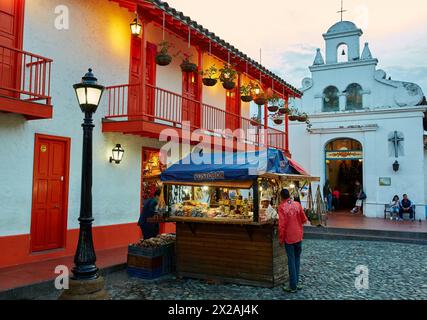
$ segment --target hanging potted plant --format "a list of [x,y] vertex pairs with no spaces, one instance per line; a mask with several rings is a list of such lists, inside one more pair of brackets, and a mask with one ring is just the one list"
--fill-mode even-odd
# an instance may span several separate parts
[[286,108],[285,105],[284,101],[282,99],[281,102],[279,104],[278,114],[280,115],[284,115],[289,114],[289,108]]
[[240,90],[241,100],[244,102],[250,102],[253,100],[252,93],[253,87],[253,83],[251,82],[246,85],[242,85],[240,88]]
[[299,112],[297,121],[302,122],[307,122],[308,118],[308,115],[305,113],[300,113]]
[[196,72],[197,70],[197,65],[194,63],[190,61],[190,59],[192,55],[185,53],[183,55],[183,60],[180,66],[182,71],[182,72],[189,73]]
[[277,95],[273,93],[269,98],[268,100],[269,104],[268,109],[270,112],[277,112],[279,110],[279,106],[278,106],[280,99]]
[[158,65],[162,66],[166,66],[170,64],[172,60],[172,58],[168,53],[168,51],[171,46],[169,42],[167,41],[163,41],[159,43],[160,50],[156,55],[155,60]]
[[215,76],[217,74],[218,70],[214,64],[207,69],[203,71],[201,71],[202,79],[203,84],[206,86],[211,87],[216,85],[218,80]]
[[223,68],[219,70],[220,72],[220,80],[222,83],[223,87],[227,90],[231,90],[235,88],[235,82],[237,75],[237,71],[232,68],[229,64],[225,64]]
[[261,121],[259,117],[258,116],[255,116],[251,117],[251,118],[250,122],[252,126],[259,126],[261,125]]
[[265,94],[263,93],[261,93],[255,97],[254,100],[255,103],[260,106],[265,105],[268,101],[268,100]]
[[280,125],[283,124],[283,117],[282,117],[278,114],[277,114],[273,116],[273,121],[276,125]]
[[289,121],[298,121],[299,117],[298,113],[296,109],[290,109],[289,114]]

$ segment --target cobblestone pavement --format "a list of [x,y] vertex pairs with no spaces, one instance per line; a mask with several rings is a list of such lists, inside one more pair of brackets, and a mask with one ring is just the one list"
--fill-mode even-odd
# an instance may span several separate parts
[[[271,300],[317,300],[321,299],[332,300],[397,300],[406,299],[427,300],[427,261],[426,246],[383,242],[375,242],[328,240],[305,240],[303,247],[301,274],[303,290],[295,294],[285,293],[281,287],[269,289],[227,284],[209,284],[204,281],[185,279],[180,280],[170,276],[157,280],[148,281],[135,278],[128,278],[125,270],[111,274],[106,277],[107,287],[113,299],[139,299],[194,300],[203,299],[226,300],[232,299]],[[369,290],[358,290],[355,286],[355,281],[358,275],[355,271],[359,265],[367,266],[369,270]],[[53,293],[51,296],[42,298],[56,298]]]

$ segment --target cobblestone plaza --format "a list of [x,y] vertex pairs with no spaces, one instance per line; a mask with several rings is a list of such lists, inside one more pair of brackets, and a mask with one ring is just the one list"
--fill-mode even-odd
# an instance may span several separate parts
[[[304,289],[295,294],[285,293],[281,287],[271,289],[225,284],[209,284],[205,281],[186,279],[176,279],[173,275],[158,280],[148,281],[127,277],[126,270],[106,275],[107,288],[113,299],[122,300],[133,300],[137,299],[152,300],[203,300],[207,299],[222,300],[240,299],[245,300],[417,300],[427,300],[427,257],[425,253],[425,246],[420,245],[379,242],[322,240],[305,240],[303,249],[301,275]],[[367,267],[369,289],[357,289],[355,284],[359,282],[355,269]],[[38,299],[55,299],[58,294],[53,291],[50,295],[38,297]]]

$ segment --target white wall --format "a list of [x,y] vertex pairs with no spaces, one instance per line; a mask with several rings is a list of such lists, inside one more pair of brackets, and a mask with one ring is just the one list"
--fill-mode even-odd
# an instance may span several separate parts
[[[35,133],[71,137],[71,147],[68,220],[68,228],[77,228],[80,202],[82,135],[81,124],[83,117],[76,100],[72,85],[80,80],[88,67],[92,67],[101,84],[106,85],[128,82],[129,72],[129,21],[133,20],[133,15],[113,2],[90,0],[26,0],[24,42],[24,50],[45,56],[53,59],[51,86],[53,109],[53,119],[48,120],[26,121],[21,116],[9,114],[0,114],[0,139],[2,147],[10,152],[0,152],[0,198],[2,205],[0,209],[0,236],[29,233],[31,216],[34,140]],[[95,220],[94,225],[109,225],[136,221],[139,213],[141,156],[141,145],[158,146],[158,141],[119,134],[101,134],[101,119],[106,113],[106,101],[105,96],[94,118],[95,127],[94,131],[93,180],[93,212]],[[58,5],[65,5],[69,7],[70,19],[70,30],[59,31],[54,28],[54,8]],[[121,143],[125,150],[124,160],[120,165],[110,164],[108,160],[116,143]]]

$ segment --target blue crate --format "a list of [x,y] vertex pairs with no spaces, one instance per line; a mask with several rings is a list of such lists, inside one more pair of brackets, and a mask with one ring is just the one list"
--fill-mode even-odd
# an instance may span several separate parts
[[135,255],[146,257],[156,257],[161,256],[165,254],[174,247],[174,243],[168,245],[156,248],[143,248],[135,246],[129,245],[128,248],[128,253]]
[[147,269],[132,267],[128,267],[127,270],[128,275],[132,277],[135,277],[148,280],[155,279],[162,276],[163,272],[162,267],[161,267],[154,269]]

